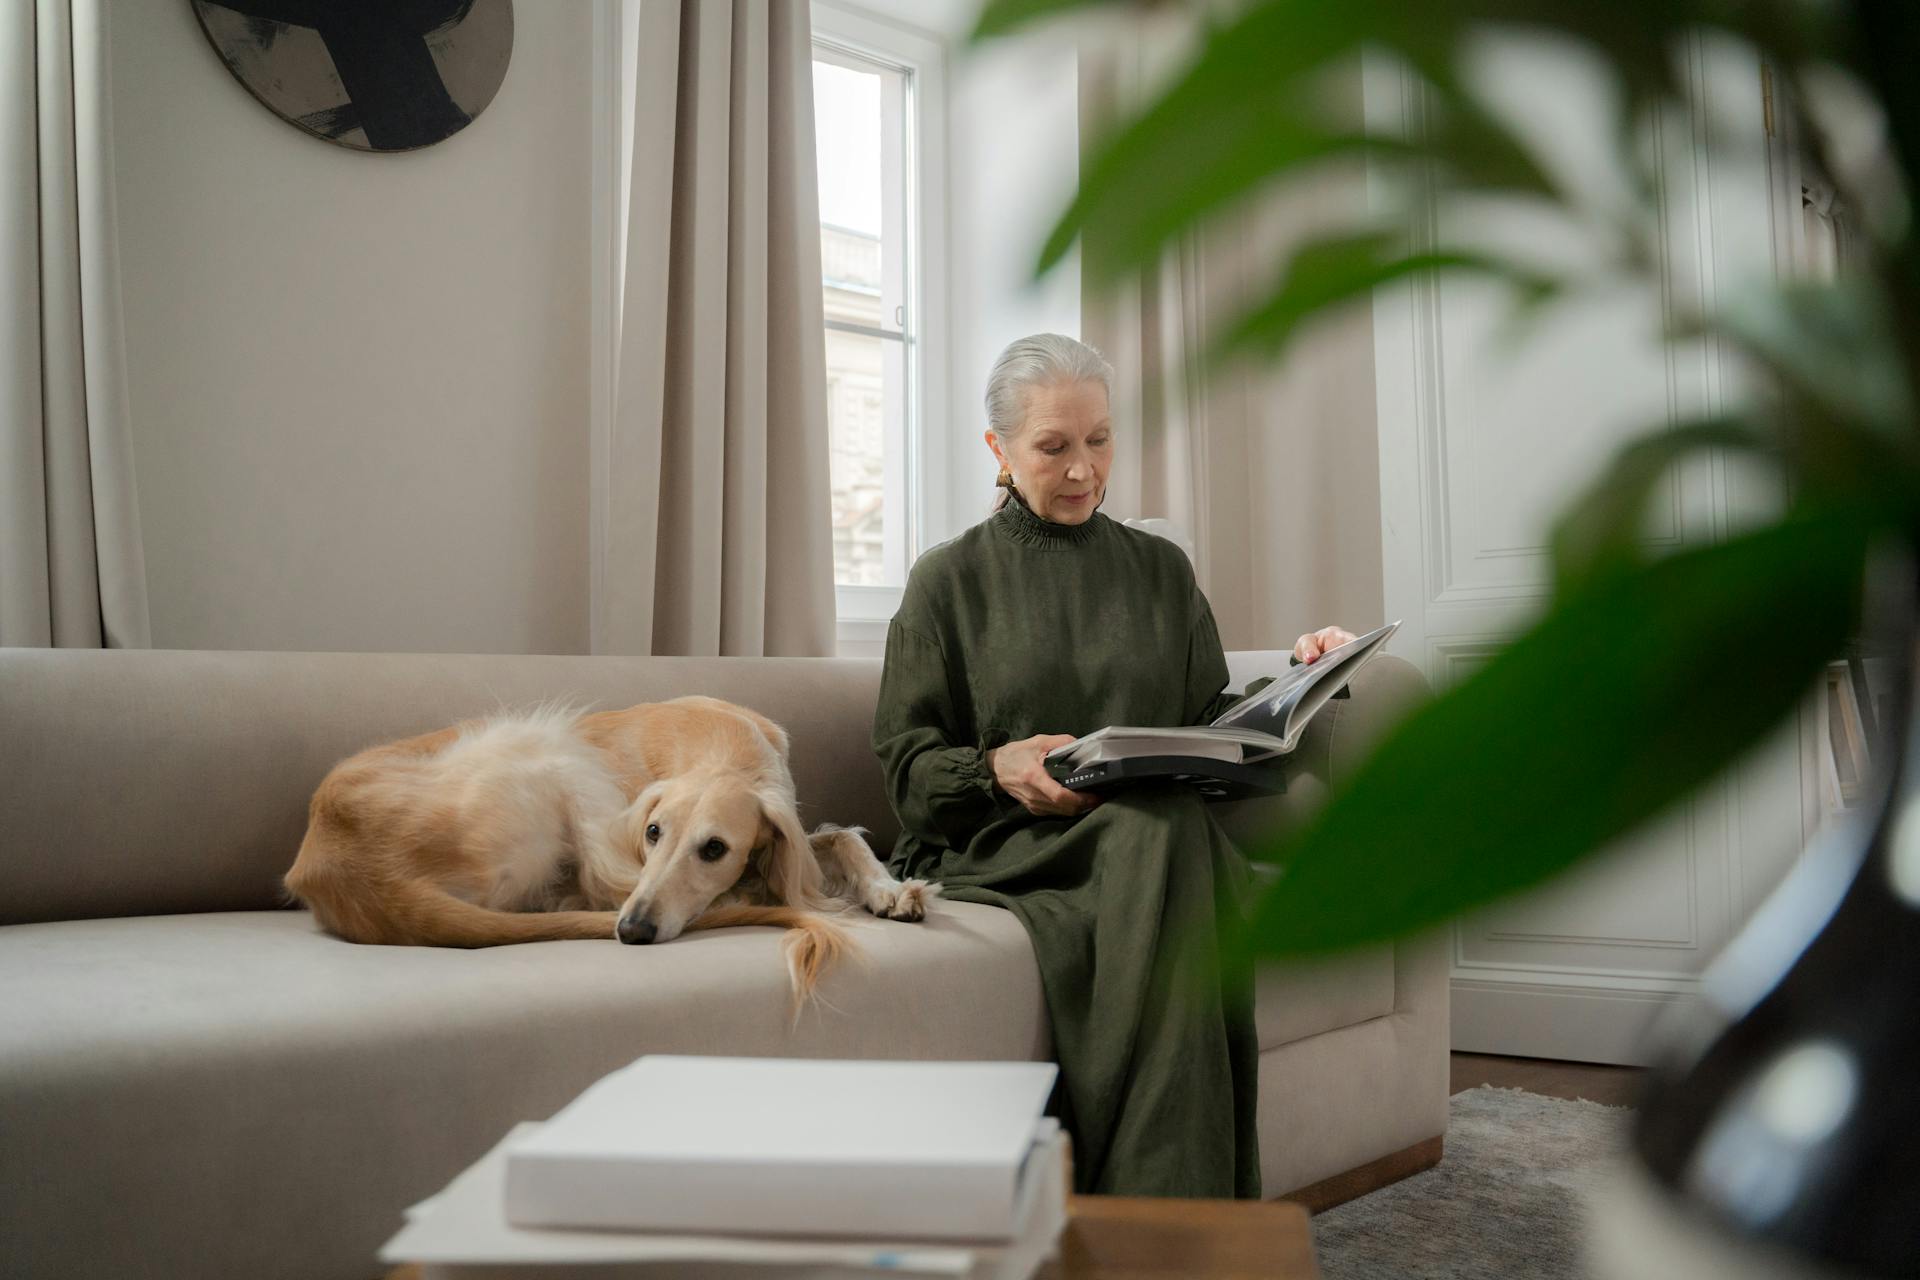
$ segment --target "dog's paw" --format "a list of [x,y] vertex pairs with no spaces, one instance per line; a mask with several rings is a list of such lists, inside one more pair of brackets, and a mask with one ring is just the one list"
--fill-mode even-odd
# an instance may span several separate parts
[[939,885],[916,879],[904,883],[890,882],[871,886],[866,903],[867,909],[874,915],[889,919],[912,922],[923,920],[931,902],[939,893]]

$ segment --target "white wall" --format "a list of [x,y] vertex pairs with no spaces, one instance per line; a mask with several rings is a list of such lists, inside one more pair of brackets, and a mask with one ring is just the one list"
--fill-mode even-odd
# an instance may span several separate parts
[[997,467],[985,442],[984,388],[991,364],[1009,341],[1047,330],[1078,336],[1081,326],[1078,250],[1037,283],[1031,276],[1044,238],[1073,197],[1078,171],[1078,79],[1075,49],[1057,40],[1000,40],[976,49],[961,48],[950,67],[950,296],[954,319],[951,334],[950,418],[932,425],[944,444],[940,491],[926,546],[956,535],[988,514]]
[[224,68],[184,0],[111,0],[114,143],[132,423],[156,647],[583,653],[587,642],[586,519],[590,7],[586,3],[517,5],[513,60],[497,98],[469,128],[416,154],[370,155],[320,142],[271,115]]
[[[111,0],[115,146],[132,417],[157,646],[581,653],[589,648],[588,518],[593,5],[519,4],[512,64],[498,97],[467,131],[420,153],[377,157],[321,143],[270,115],[224,69],[185,4]],[[1078,165],[1078,76],[1072,49],[1055,39],[963,45],[973,8],[966,0],[878,0],[842,6],[920,25],[949,43],[948,407],[930,423],[927,545],[954,535],[986,514],[993,472],[979,401],[988,366],[1005,341],[1041,329],[1081,332],[1077,257],[1033,285],[1029,271],[1043,235],[1070,197]],[[1220,561],[1211,587],[1229,647],[1283,645],[1307,625],[1369,623],[1378,612],[1378,530],[1371,423],[1370,331],[1363,312],[1308,344],[1254,393],[1273,428],[1234,463],[1246,486],[1214,512]]]

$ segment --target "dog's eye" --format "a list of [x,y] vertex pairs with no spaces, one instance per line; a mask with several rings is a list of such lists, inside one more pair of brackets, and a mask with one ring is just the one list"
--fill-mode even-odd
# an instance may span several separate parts
[[645,831],[645,836],[646,840],[649,844],[656,843],[660,836],[660,829],[658,824],[649,823]]
[[700,855],[702,859],[710,862],[719,860],[727,854],[727,847],[722,841],[716,838],[708,841],[700,850]]

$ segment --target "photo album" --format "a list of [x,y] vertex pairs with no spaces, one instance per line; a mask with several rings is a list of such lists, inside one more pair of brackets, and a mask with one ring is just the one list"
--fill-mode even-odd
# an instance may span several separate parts
[[1342,694],[1357,671],[1384,646],[1400,624],[1397,620],[1324,653],[1312,663],[1297,663],[1265,686],[1232,705],[1207,725],[1186,727],[1108,726],[1049,751],[1045,759],[1049,774],[1067,789],[1096,791],[1121,787],[1140,780],[1173,780],[1188,783],[1210,799],[1232,799],[1284,791],[1283,759],[1297,746],[1310,720],[1334,697]]

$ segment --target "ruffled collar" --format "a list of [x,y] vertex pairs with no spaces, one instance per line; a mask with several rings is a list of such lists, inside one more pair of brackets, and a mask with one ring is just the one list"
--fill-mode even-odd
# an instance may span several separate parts
[[990,518],[995,527],[1014,541],[1045,549],[1061,549],[1089,543],[1100,536],[1100,525],[1109,519],[1096,510],[1085,521],[1075,524],[1057,522],[1044,518],[1031,510],[1017,490],[1009,490],[1008,501]]

